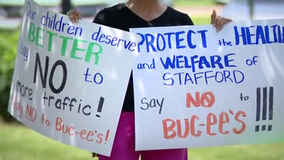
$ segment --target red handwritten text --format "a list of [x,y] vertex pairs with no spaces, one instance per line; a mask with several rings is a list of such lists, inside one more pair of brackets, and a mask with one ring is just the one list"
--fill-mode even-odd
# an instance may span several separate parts
[[19,119],[20,118],[22,118],[23,112],[23,107],[20,102],[14,102],[14,109],[17,111]]
[[32,122],[36,122],[35,121],[37,117],[37,112],[35,108],[31,106],[27,105],[26,110],[26,115],[25,113],[26,118]]
[[[200,92],[196,92],[195,94],[195,98],[193,98],[193,96],[189,93],[186,94],[186,105],[188,108],[191,107],[191,103],[192,104],[196,107],[197,107],[201,106],[206,108],[210,108],[214,105],[215,101],[215,97],[213,93],[211,92],[206,92],[200,95]],[[205,102],[206,100],[207,104]]]
[[[194,115],[192,116],[188,119],[180,120],[182,119],[175,120],[169,119],[165,119],[162,121],[164,134],[164,138],[169,139],[173,139],[177,137],[182,138],[186,138],[191,135],[191,136],[198,137],[202,136],[204,134],[201,128],[206,127],[205,131],[206,133],[205,134],[211,136],[216,136],[217,134],[221,134],[226,135],[232,132],[234,133],[232,134],[240,134],[244,132],[246,128],[246,125],[242,118],[245,118],[246,116],[245,112],[241,111],[239,111],[235,114],[230,109],[229,113],[226,112],[222,112],[218,115],[217,115],[213,113],[209,113],[206,117],[206,123],[202,123],[202,122],[199,117],[200,116]],[[227,126],[231,121],[231,119],[232,119],[239,123],[241,127],[234,127],[230,130],[225,130],[224,127],[227,123]],[[218,133],[211,130],[216,129],[217,129]],[[230,118],[229,114],[233,116]]]
[[108,142],[108,138],[110,131],[111,130],[106,130],[108,131],[104,134],[99,132],[95,130],[94,131],[90,130],[91,131],[84,130],[78,131],[80,132],[75,131],[75,130],[74,126],[70,126],[63,124],[63,119],[59,117],[57,117],[56,120],[55,129],[60,132],[64,134],[68,134],[70,136],[78,135],[80,138],[89,142],[97,141],[95,142],[99,144],[100,144],[104,142],[106,144],[107,140]]
[[46,126],[50,126],[50,120],[46,119],[44,114],[42,114],[41,120],[42,124],[45,124]]

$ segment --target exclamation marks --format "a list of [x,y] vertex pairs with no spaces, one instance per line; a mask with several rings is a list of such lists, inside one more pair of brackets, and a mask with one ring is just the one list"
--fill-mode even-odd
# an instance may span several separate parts
[[105,145],[107,143],[109,136],[110,130],[107,130],[105,138]]
[[[269,87],[269,93],[267,87],[263,87],[265,88],[257,88],[256,91],[256,122],[271,120],[273,119],[273,107],[274,89],[273,87]],[[261,125],[261,129],[259,124],[255,128],[255,132],[264,131],[272,131],[272,125]]]
[[[98,103],[97,113],[101,113],[102,111],[103,106],[104,102],[104,97],[100,97],[99,104]],[[95,116],[100,118],[100,115],[98,114]]]

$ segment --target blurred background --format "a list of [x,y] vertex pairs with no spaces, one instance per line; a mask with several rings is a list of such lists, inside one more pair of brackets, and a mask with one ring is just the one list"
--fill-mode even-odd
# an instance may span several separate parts
[[[10,86],[14,65],[14,60],[16,56],[17,41],[18,39],[21,20],[22,7],[25,0],[0,0],[0,96],[0,160],[60,160],[64,159],[75,160],[84,160],[91,159],[91,153],[65,145],[40,135],[20,124],[16,121],[8,114],[7,109]],[[163,2],[181,11],[189,14],[196,25],[210,24],[210,16],[213,9],[223,16],[237,20],[262,19],[284,18],[284,0],[164,0]],[[268,145],[254,145],[234,146],[194,149],[189,150],[189,154],[190,160],[284,160],[284,144],[270,144]],[[76,7],[82,14],[84,18],[90,20],[103,8],[122,2],[124,0],[35,0],[41,5],[50,8],[51,10],[65,14],[70,9]]]

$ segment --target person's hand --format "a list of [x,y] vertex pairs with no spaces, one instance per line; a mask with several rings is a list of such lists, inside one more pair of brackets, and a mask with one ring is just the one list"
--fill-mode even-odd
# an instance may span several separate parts
[[69,17],[72,23],[78,23],[80,19],[81,20],[82,19],[81,16],[81,14],[78,10],[74,9],[75,10],[71,10],[67,12],[67,14]]
[[226,18],[219,16],[217,16],[217,14],[215,10],[213,10],[213,12],[211,16],[211,25],[212,23],[213,27],[217,28],[216,29],[218,33],[221,29],[223,29],[224,26],[228,23],[232,21],[231,19]]

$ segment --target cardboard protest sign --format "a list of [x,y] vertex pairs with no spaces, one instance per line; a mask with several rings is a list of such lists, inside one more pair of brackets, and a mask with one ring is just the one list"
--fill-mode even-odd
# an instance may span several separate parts
[[103,155],[109,156],[110,154],[125,94],[134,60],[138,56],[136,47],[137,35],[83,21],[77,24],[71,24],[68,17],[60,14],[55,13],[40,6],[31,0],[26,0],[25,5],[25,9],[21,31],[18,44],[18,49],[10,96],[9,112],[21,122],[36,131],[44,135],[60,142],[97,153]]
[[283,125],[284,101],[283,97],[284,93],[284,20],[261,21],[230,23],[219,34],[212,26],[199,26],[146,28],[132,29],[131,32],[137,33],[143,38],[139,45],[140,56],[133,71],[135,100],[136,150],[187,148],[232,145],[269,143],[284,142],[284,129]]

